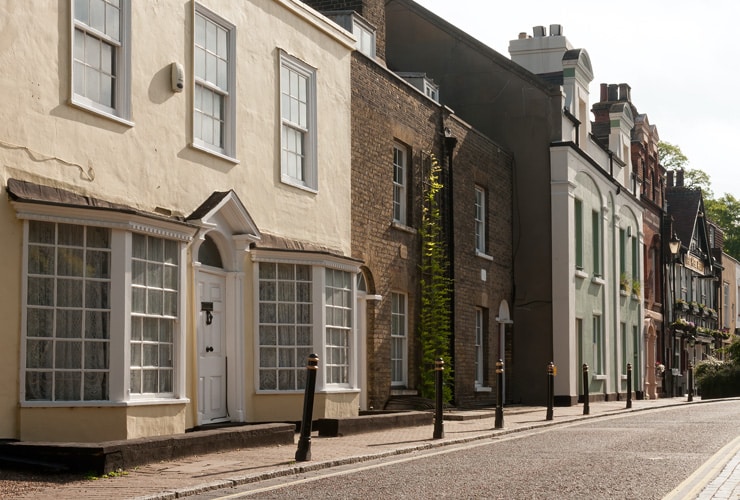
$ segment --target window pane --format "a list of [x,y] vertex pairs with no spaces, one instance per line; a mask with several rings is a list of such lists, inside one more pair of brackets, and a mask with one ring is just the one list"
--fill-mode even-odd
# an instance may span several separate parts
[[53,368],[53,359],[52,342],[48,340],[29,340],[26,344],[26,368]]
[[38,278],[28,277],[27,303],[30,305],[54,306],[53,294],[54,288],[54,280],[50,278]]
[[85,342],[85,369],[105,369],[108,365],[108,342]]
[[25,389],[26,393],[26,401],[50,401],[52,398],[52,382],[53,376],[51,372],[27,372],[26,377]]
[[64,276],[83,276],[84,265],[83,250],[81,249],[61,248],[58,251],[58,261],[57,274]]
[[85,315],[85,338],[90,339],[109,339],[109,312],[105,311],[87,311]]
[[54,274],[55,268],[55,254],[54,247],[30,246],[29,248],[28,265],[28,272],[31,274],[43,274],[45,275]]
[[82,338],[82,310],[66,310],[62,309],[57,311],[56,318],[56,338]]
[[55,368],[72,369],[78,369],[82,368],[82,341],[57,341],[55,347]]
[[53,334],[53,318],[54,314],[52,309],[29,308],[27,312],[27,337],[51,337]]
[[55,224],[53,223],[34,221],[29,221],[29,242],[36,243],[51,244],[55,244]]
[[83,283],[81,280],[69,279],[57,279],[57,289],[56,300],[57,306],[64,307],[83,307],[83,302],[82,297]]
[[88,401],[106,400],[109,398],[108,393],[108,374],[103,372],[95,372],[91,373],[85,373],[85,381],[84,379],[85,390],[84,399]]
[[109,259],[110,253],[106,251],[88,251],[86,255],[86,264],[85,273],[87,277],[98,278],[110,278],[110,264]]

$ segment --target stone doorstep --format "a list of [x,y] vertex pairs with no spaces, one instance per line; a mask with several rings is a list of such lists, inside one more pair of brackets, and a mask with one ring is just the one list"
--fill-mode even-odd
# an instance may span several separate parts
[[320,419],[314,424],[313,428],[318,431],[320,437],[336,437],[371,432],[396,428],[429,425],[433,424],[434,413],[429,411],[399,411],[397,412],[387,412],[337,419]]
[[13,442],[0,444],[0,461],[7,464],[50,470],[54,469],[81,473],[88,472],[98,475],[122,469],[130,469],[134,467],[160,461],[166,461],[189,456],[236,449],[278,445],[294,445],[295,428],[294,424],[257,424],[235,427],[204,430],[175,435],[93,443]]

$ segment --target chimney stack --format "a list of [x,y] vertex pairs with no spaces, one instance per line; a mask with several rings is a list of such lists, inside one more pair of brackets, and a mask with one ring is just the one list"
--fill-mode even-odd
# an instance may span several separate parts
[[666,173],[667,185],[667,187],[674,187],[674,171],[669,169]]
[[625,83],[621,83],[620,85],[619,83],[619,99],[620,101],[624,101],[631,102],[631,98],[630,93],[631,89],[629,85]]
[[676,172],[676,186],[679,187],[684,187],[684,170],[679,168]]

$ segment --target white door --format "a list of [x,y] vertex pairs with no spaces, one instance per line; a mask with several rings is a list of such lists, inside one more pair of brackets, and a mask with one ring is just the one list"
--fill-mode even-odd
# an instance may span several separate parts
[[226,396],[227,387],[226,364],[226,342],[224,314],[224,307],[225,277],[213,273],[200,270],[198,279],[199,299],[198,348],[198,366],[199,374],[198,397],[199,419],[201,424],[220,422],[228,420],[228,414]]

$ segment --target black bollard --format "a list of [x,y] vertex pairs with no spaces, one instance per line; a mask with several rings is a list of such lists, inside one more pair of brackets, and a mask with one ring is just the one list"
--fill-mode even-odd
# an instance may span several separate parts
[[496,364],[497,384],[497,398],[495,418],[495,429],[502,429],[504,424],[503,411],[503,385],[504,363],[500,358]]
[[628,409],[632,408],[632,366],[629,362],[627,365],[627,395],[626,408]]
[[435,362],[435,392],[436,400],[435,417],[433,439],[439,439],[444,438],[443,407],[443,381],[444,361],[442,358],[438,358]]
[[547,370],[548,381],[547,392],[547,407],[546,420],[553,420],[554,389],[554,385],[555,367],[554,362],[551,361],[548,365]]
[[589,378],[589,369],[588,365],[584,363],[582,366],[583,395],[584,406],[583,407],[583,415],[590,415],[590,409]]
[[307,370],[307,378],[304,399],[304,403],[302,420],[300,436],[297,450],[294,459],[298,462],[311,460],[311,441],[312,419],[316,379],[319,357],[315,354],[308,355]]
[[688,371],[688,402],[692,402],[694,393],[694,368],[693,361],[690,361]]

